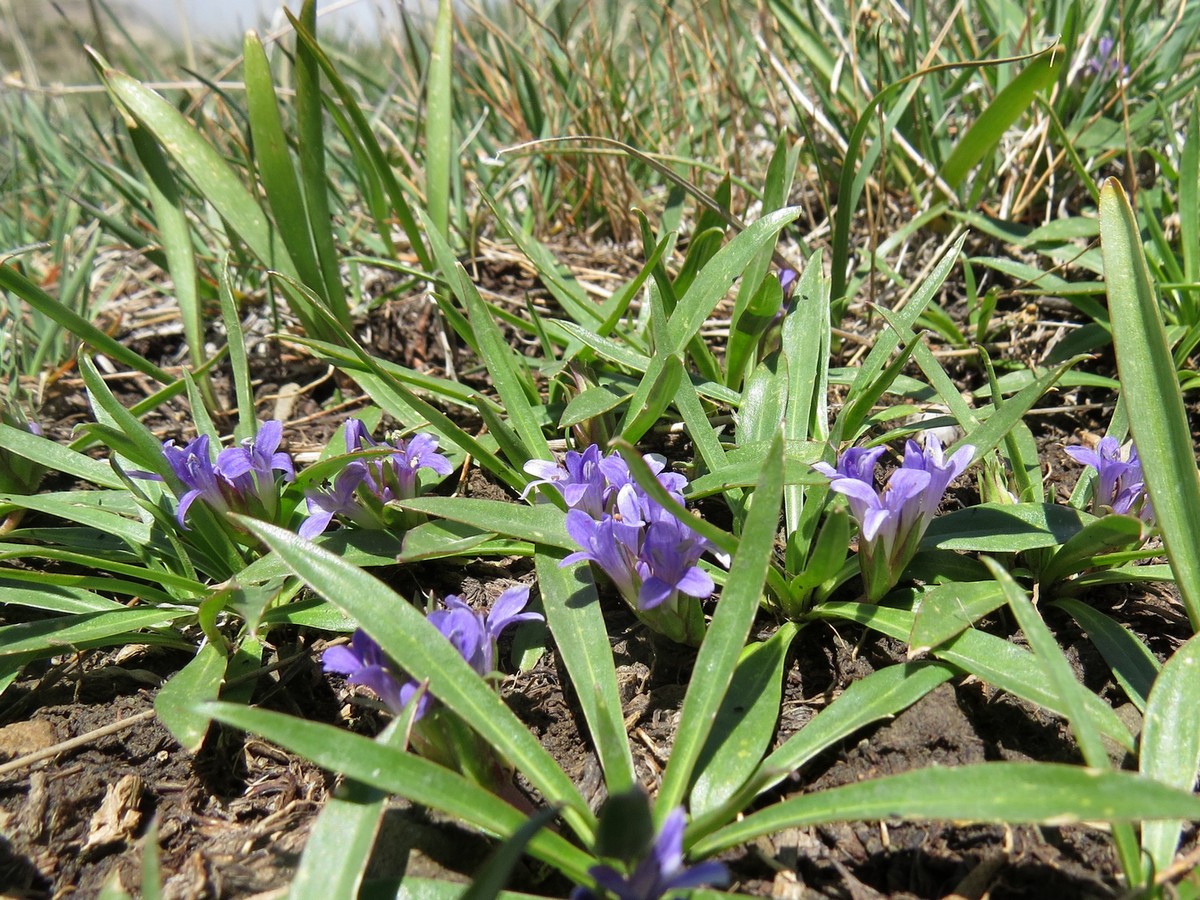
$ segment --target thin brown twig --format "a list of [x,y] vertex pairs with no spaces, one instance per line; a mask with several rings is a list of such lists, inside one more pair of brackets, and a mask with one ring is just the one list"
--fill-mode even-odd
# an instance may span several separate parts
[[124,730],[140,722],[154,717],[155,711],[150,709],[51,746],[28,754],[0,766],[0,778],[38,762],[86,745],[98,739]]

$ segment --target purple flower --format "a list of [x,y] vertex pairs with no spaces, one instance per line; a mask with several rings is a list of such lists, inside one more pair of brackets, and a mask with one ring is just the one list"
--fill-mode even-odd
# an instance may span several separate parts
[[791,298],[799,279],[799,272],[795,269],[788,267],[779,271],[778,278],[785,302]]
[[709,598],[715,589],[715,582],[697,563],[708,546],[707,541],[672,517],[651,523],[646,526],[636,570],[641,579],[636,604],[638,609],[649,610],[676,599],[679,593],[698,599]]
[[835,468],[825,463],[817,463],[813,467],[831,479],[830,488],[846,497],[860,533],[859,560],[869,600],[877,601],[892,588],[917,551],[919,544],[943,497],[946,488],[969,464],[974,454],[973,446],[964,445],[949,460],[945,459],[939,439],[929,434],[923,451],[915,441],[908,441],[902,465],[892,473],[882,492],[874,487],[874,470],[884,447],[867,450],[852,448],[841,455]]
[[[427,619],[482,677],[492,673],[497,642],[502,632],[510,626],[525,621],[543,621],[539,613],[522,612],[528,601],[530,588],[519,584],[502,593],[486,616],[476,611],[455,595],[445,597],[446,609],[430,612]],[[348,682],[368,686],[392,713],[399,714],[412,699],[419,695],[414,721],[421,719],[432,707],[433,700],[417,681],[410,678],[403,680],[399,669],[388,660],[377,643],[359,628],[353,636],[350,648],[342,646],[331,648],[323,654],[322,661],[325,671],[346,675]]]
[[374,523],[367,508],[358,497],[358,489],[367,477],[367,465],[360,461],[352,461],[338,473],[331,488],[306,492],[306,503],[309,514],[298,530],[300,537],[311,540],[323,533],[336,515],[340,515],[368,528]]
[[1114,437],[1104,437],[1094,451],[1080,446],[1070,446],[1063,449],[1075,462],[1092,467],[1097,473],[1093,488],[1091,507],[1093,513],[1099,515],[1110,511],[1117,514],[1137,515],[1147,522],[1153,522],[1153,510],[1145,489],[1141,464],[1135,447],[1131,443],[1127,456],[1123,460],[1119,443]]
[[570,509],[578,509],[594,517],[601,515],[610,489],[601,468],[601,454],[598,446],[592,443],[581,453],[574,451],[567,451],[563,467],[549,461],[534,459],[528,460],[523,467],[525,472],[534,476],[534,480],[527,485],[522,493],[523,498],[539,485],[545,485],[557,491]]
[[[180,497],[176,518],[183,528],[187,528],[185,518],[192,504],[199,498],[220,514],[232,511],[254,515],[268,520],[273,519],[278,508],[279,488],[275,473],[282,472],[286,482],[294,479],[295,471],[289,454],[277,450],[282,437],[282,423],[272,420],[263,424],[254,438],[246,439],[238,446],[222,450],[214,463],[208,435],[200,435],[181,448],[172,439],[163,443],[163,456],[175,477],[186,489]],[[130,475],[148,480],[164,481],[159,474],[133,470]]]
[[331,488],[305,491],[309,516],[298,530],[302,537],[311,539],[323,533],[336,516],[341,516],[364,528],[382,529],[388,526],[383,505],[393,500],[414,498],[417,494],[417,472],[425,467],[440,475],[447,475],[454,470],[449,460],[438,452],[438,440],[434,435],[421,433],[406,440],[394,438],[394,443],[373,441],[361,420],[349,419],[345,428],[347,453],[370,451],[392,451],[351,461],[339,474]]
[[[323,671],[343,674],[349,683],[363,685],[371,689],[392,713],[399,714],[417,691],[416,683],[411,681],[402,683],[397,676],[395,667],[387,658],[378,644],[359,628],[353,635],[350,646],[336,646],[325,651],[322,657]],[[417,713],[418,717],[424,713],[429,701],[427,693],[421,695]]]
[[520,584],[507,590],[498,597],[489,613],[485,615],[475,610],[455,595],[446,595],[444,602],[446,609],[429,613],[428,619],[456,648],[467,662],[483,677],[493,672],[496,646],[501,633],[510,626],[525,621],[543,621],[539,613],[521,612],[528,603],[530,588]]
[[1098,39],[1094,54],[1088,58],[1082,70],[1093,78],[1102,77],[1106,79],[1119,74],[1123,77],[1128,75],[1129,67],[1120,62],[1119,53],[1119,47],[1111,36],[1105,35]]
[[[603,457],[595,444],[580,453],[568,453],[565,467],[534,459],[524,469],[536,477],[529,487],[546,484],[559,492],[570,507],[566,517],[567,533],[581,549],[565,557],[562,566],[584,561],[595,563],[612,581],[620,594],[647,624],[674,639],[698,644],[703,632],[703,618],[697,604],[684,605],[681,598],[701,599],[710,596],[715,588],[712,578],[697,565],[701,556],[713,549],[707,541],[650,496],[635,482],[624,459],[616,452]],[[662,456],[648,455],[642,457],[662,488],[680,505],[685,505],[686,477],[666,470],[667,462]]]
[[[603,891],[619,900],[657,900],[671,893],[707,885],[722,886],[728,883],[729,875],[726,865],[716,861],[706,861],[691,867],[684,866],[683,843],[685,820],[682,806],[669,813],[648,854],[634,865],[630,874],[623,874],[611,866],[602,864],[590,867],[588,873]],[[594,900],[597,894],[586,888],[577,888],[572,894],[572,900]]]

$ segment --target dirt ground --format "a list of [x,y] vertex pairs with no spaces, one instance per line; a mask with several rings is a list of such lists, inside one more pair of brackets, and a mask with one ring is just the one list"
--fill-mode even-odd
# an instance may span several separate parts
[[[282,896],[314,821],[337,778],[254,737],[214,727],[199,754],[185,752],[152,714],[155,691],[189,659],[185,653],[148,646],[82,653],[33,665],[0,699],[0,891],[6,898],[93,897],[114,878],[131,891],[139,889],[143,845],[156,834],[167,898]],[[726,854],[736,892],[795,900],[805,897],[1108,897],[1120,895],[1116,860],[1104,834],[1085,827],[1042,828],[887,822],[794,829]],[[892,721],[869,728],[806,766],[764,800],[932,765],[948,766],[992,760],[1080,761],[1063,721],[974,680],[960,677],[938,689]],[[653,789],[667,757],[695,653],[656,641],[610,595],[607,606],[638,775]],[[806,625],[793,645],[777,741],[794,732],[850,683],[905,658],[905,646],[851,625]],[[259,680],[254,703],[373,734],[383,721],[370,702],[319,669],[323,634],[288,630],[271,633],[270,672]],[[551,652],[530,671],[504,682],[507,700],[596,805],[604,798],[600,769],[581,734],[582,716]],[[406,873],[467,879],[486,853],[488,842],[400,803],[387,818],[369,874],[382,879]],[[1086,598],[1142,636],[1162,659],[1191,634],[1168,589],[1136,587],[1098,592]],[[1084,391],[1056,393],[1031,420],[1054,486],[1065,495],[1077,473],[1061,467],[1061,445],[1087,431],[1102,431],[1109,412]],[[376,342],[409,366],[445,371],[429,305],[417,298],[384,303],[368,323]],[[333,412],[326,407],[339,383],[332,378],[302,393],[289,409],[288,439],[294,452],[318,448],[355,403],[352,397]],[[399,587],[478,595],[494,580],[528,575],[521,563],[508,568],[485,562],[462,570],[428,567],[390,573]],[[1090,643],[1069,618],[1049,608],[1045,614],[1084,682],[1125,714],[1132,710]],[[1040,356],[1063,310],[1032,316],[1017,301],[999,313],[1001,335],[1017,358]],[[313,385],[325,372],[291,351],[271,352],[259,394],[269,399],[288,383]],[[505,261],[482,273],[485,292],[518,298],[538,288],[521,265]],[[135,310],[124,320],[132,343],[152,358],[171,359],[179,340],[172,334],[137,335]],[[47,432],[65,434],[87,414],[65,380]],[[518,872],[513,888],[562,896],[571,886],[531,866]],[[964,388],[979,384],[980,372],[947,356]],[[166,411],[156,423],[165,436],[177,436],[185,417]],[[1008,637],[1016,629],[999,613],[980,625]],[[485,383],[482,373],[458,356],[459,375]],[[969,502],[969,485],[947,503]]]

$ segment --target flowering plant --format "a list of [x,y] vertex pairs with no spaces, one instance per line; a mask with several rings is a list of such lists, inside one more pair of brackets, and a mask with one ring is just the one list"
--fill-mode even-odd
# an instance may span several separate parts
[[1141,463],[1136,448],[1131,443],[1123,459],[1119,442],[1113,437],[1104,437],[1094,450],[1079,446],[1064,447],[1064,452],[1074,460],[1095,470],[1096,474],[1092,487],[1091,508],[1094,514],[1101,515],[1105,513],[1126,514],[1140,517],[1145,522],[1153,522],[1153,509],[1146,493]]
[[406,440],[396,437],[389,441],[373,441],[361,420],[351,418],[344,427],[347,453],[370,452],[369,456],[351,461],[337,474],[331,486],[306,491],[308,516],[299,528],[301,537],[312,539],[325,531],[337,516],[361,527],[380,530],[399,523],[398,517],[404,514],[386,509],[390,501],[414,498],[418,492],[418,470],[428,469],[443,477],[454,469],[448,459],[438,452],[438,439],[430,434],[418,434]]
[[858,556],[868,599],[877,602],[898,582],[902,573],[917,551],[920,541],[936,512],[948,485],[967,468],[975,452],[974,447],[966,444],[946,460],[939,439],[931,433],[926,435],[925,449],[914,441],[908,441],[901,466],[894,471],[881,492],[874,485],[875,467],[886,448],[850,448],[838,458],[836,468],[823,462],[814,464],[814,468],[831,479],[830,488],[847,497],[852,514],[859,526],[860,538]]
[[[398,716],[411,706],[412,744],[423,756],[468,774],[485,784],[495,783],[501,769],[491,753],[457,717],[441,708],[422,683],[405,675],[384,653],[378,644],[361,628],[355,631],[349,646],[335,646],[325,651],[321,660],[325,671],[345,675],[348,683],[362,685],[372,690],[388,710]],[[539,613],[523,611],[529,600],[530,587],[519,585],[502,592],[486,615],[476,610],[455,595],[444,597],[445,608],[428,613],[427,619],[455,648],[480,677],[489,678],[493,673],[498,638],[508,628],[521,622],[544,621]]]
[[[572,540],[582,548],[563,559],[562,566],[585,561],[594,563],[608,576],[631,608],[648,626],[681,643],[699,644],[704,632],[703,614],[697,601],[711,596],[716,586],[711,576],[698,565],[701,555],[713,549],[708,541],[646,493],[633,479],[626,463],[617,452],[604,456],[594,443],[581,452],[568,451],[562,466],[543,460],[530,460],[524,470],[536,478],[526,487],[526,493],[541,485],[556,492],[567,505],[566,528]],[[667,494],[682,506],[687,480],[681,475],[666,471],[666,459],[651,455],[643,458]]]
[[[262,424],[255,436],[221,451],[214,460],[208,435],[200,435],[181,448],[171,439],[162,444],[162,455],[182,490],[176,516],[181,527],[188,528],[186,517],[193,503],[198,499],[219,513],[237,512],[273,522],[279,510],[281,482],[276,473],[282,473],[284,483],[295,479],[295,471],[290,455],[278,449],[282,436],[282,422],[271,420]],[[165,481],[162,476],[151,472],[137,471],[129,474],[148,480]]]

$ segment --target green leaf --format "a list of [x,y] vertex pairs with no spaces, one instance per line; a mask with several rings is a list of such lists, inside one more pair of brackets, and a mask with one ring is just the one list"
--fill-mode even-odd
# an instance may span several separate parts
[[1088,635],[1111,669],[1115,678],[1135,706],[1144,713],[1149,693],[1159,672],[1160,666],[1153,654],[1138,638],[1111,618],[1083,602],[1070,598],[1057,600],[1054,605],[1066,611]]
[[757,768],[765,752],[769,749],[779,715],[783,676],[789,648],[798,628],[795,623],[786,623],[766,642],[749,644],[743,651],[727,693],[717,713],[712,729],[696,764],[697,775],[690,794],[689,810],[693,818],[718,807],[735,794]]
[[106,641],[144,629],[166,628],[179,619],[196,615],[192,609],[154,609],[135,608],[116,611],[86,613],[0,627],[0,657],[32,651],[50,651],[65,653],[86,645],[102,645]]
[[[994,686],[1065,717],[1067,713],[1056,694],[1047,689],[1045,675],[1033,654],[1005,639],[978,630],[970,629],[933,650],[934,655]],[[876,604],[834,602],[821,604],[812,613],[824,617],[842,618],[857,622],[899,640],[906,640],[912,631],[914,615],[910,612]],[[1102,732],[1128,751],[1134,751],[1134,739],[1109,705],[1095,695],[1083,690],[1082,701],[1087,709],[1087,714]]]
[[453,145],[454,109],[452,42],[454,14],[454,6],[450,0],[439,0],[428,61],[426,92],[425,136],[426,140],[424,160],[426,180],[426,199],[432,233],[444,241],[450,240],[449,222],[451,174],[458,152]]
[[388,800],[387,792],[352,779],[344,782],[324,805],[306,840],[304,850],[288,893],[290,900],[327,900],[331,897],[358,897],[362,880]]
[[[488,833],[503,837],[515,833],[527,822],[527,815],[455,772],[417,756],[328,725],[311,722],[259,708],[218,702],[205,704],[202,711],[217,720],[258,735],[304,757],[325,768],[451,816]],[[529,843],[529,853],[561,870],[569,878],[582,882],[592,858],[557,834],[543,829]]]
[[933,767],[860,782],[790,799],[752,814],[696,843],[691,852],[702,857],[787,829],[826,823],[890,819],[1043,824],[1054,826],[1082,822],[1124,822],[1171,818],[1200,819],[1200,798],[1133,773],[1058,764],[993,762],[949,768]]
[[238,516],[238,521],[259,536],[311,587],[360,623],[368,623],[371,635],[396,662],[415,679],[428,680],[430,692],[473,728],[554,804],[563,805],[563,815],[579,835],[589,837],[595,820],[569,777],[559,768],[535,737],[426,618],[409,603],[371,575],[290,532],[255,520]]
[[1095,518],[1074,508],[1051,504],[1029,503],[1015,504],[985,503],[934,518],[921,542],[924,547],[961,551],[965,550],[992,553],[1016,552],[1064,544]]
[[671,315],[668,324],[670,342],[668,346],[658,348],[663,355],[678,355],[698,333],[715,308],[760,249],[775,238],[779,231],[798,217],[803,210],[793,207],[766,214],[736,236],[711,259],[688,289]]
[[1119,550],[1136,549],[1144,543],[1144,525],[1137,517],[1122,515],[1104,515],[1086,525],[1061,546],[1038,576],[1042,584],[1052,584],[1096,565],[1095,556]]
[[8,264],[0,264],[0,289],[14,294],[35,310],[58,324],[95,350],[130,368],[143,373],[163,384],[169,384],[175,381],[170,375],[107,334],[51,296]]
[[1101,240],[1110,314],[1123,397],[1131,410],[1144,410],[1153,414],[1131,416],[1130,423],[1155,515],[1193,630],[1200,630],[1200,550],[1195,539],[1200,532],[1200,477],[1197,472],[1192,437],[1157,300],[1144,257],[1138,226],[1120,183],[1110,177],[1102,188],[1100,211]]
[[468,524],[480,530],[534,543],[572,551],[579,549],[566,532],[564,511],[549,503],[527,506],[510,502],[456,497],[424,497],[400,501],[403,508]]
[[[1164,784],[1189,791],[1194,788],[1200,763],[1200,718],[1196,713],[1200,703],[1200,637],[1194,637],[1175,652],[1159,673],[1150,692],[1146,708],[1140,746],[1139,773]],[[1162,873],[1174,859],[1180,838],[1182,822],[1175,818],[1162,817],[1161,821],[1143,823],[1141,844],[1149,856],[1154,873]],[[1195,821],[1195,814],[1178,817]]]
[[542,829],[546,827],[555,819],[556,812],[553,808],[547,808],[539,811],[490,854],[484,864],[473,876],[471,884],[459,900],[494,900],[505,895],[501,888],[510,880],[513,871],[522,859],[529,841]]
[[782,438],[778,436],[763,461],[763,469],[731,568],[711,623],[700,649],[680,715],[678,732],[656,801],[656,823],[660,826],[666,815],[681,802],[733,676],[741,652],[763,595],[763,588],[773,553],[782,493]]
[[185,750],[194,753],[200,749],[208,729],[210,719],[198,711],[200,704],[217,698],[225,675],[228,657],[212,642],[202,645],[193,659],[162,686],[155,698],[155,711],[158,717]]
[[307,215],[307,209],[285,135],[269,63],[261,42],[255,31],[246,31],[243,43],[243,75],[246,93],[246,112],[250,125],[255,163],[280,236],[300,276],[300,280],[317,293],[324,296],[325,285],[318,266]]
[[1031,60],[1026,68],[1006,85],[976,119],[966,133],[959,140],[951,154],[942,167],[941,176],[953,189],[961,185],[972,168],[994,149],[1006,132],[1034,102],[1036,95],[1054,83],[1067,55],[1061,50],[1050,55],[1043,55]]
[[208,201],[263,263],[293,277],[297,275],[285,247],[260,206],[222,156],[179,111],[162,97],[126,74],[102,67],[101,77],[117,103],[154,136],[166,152],[194,183],[204,199]]
[[589,567],[583,564],[560,569],[563,553],[537,552],[536,559],[538,582],[548,626],[553,636],[556,649],[573,685],[604,773],[609,795],[620,793],[636,784],[636,779],[624,722],[615,666],[606,625]]
[[915,657],[941,645],[975,624],[979,619],[1003,605],[1006,601],[1003,592],[994,581],[982,582],[958,582],[941,585],[925,590],[914,619],[909,641],[909,655]]

